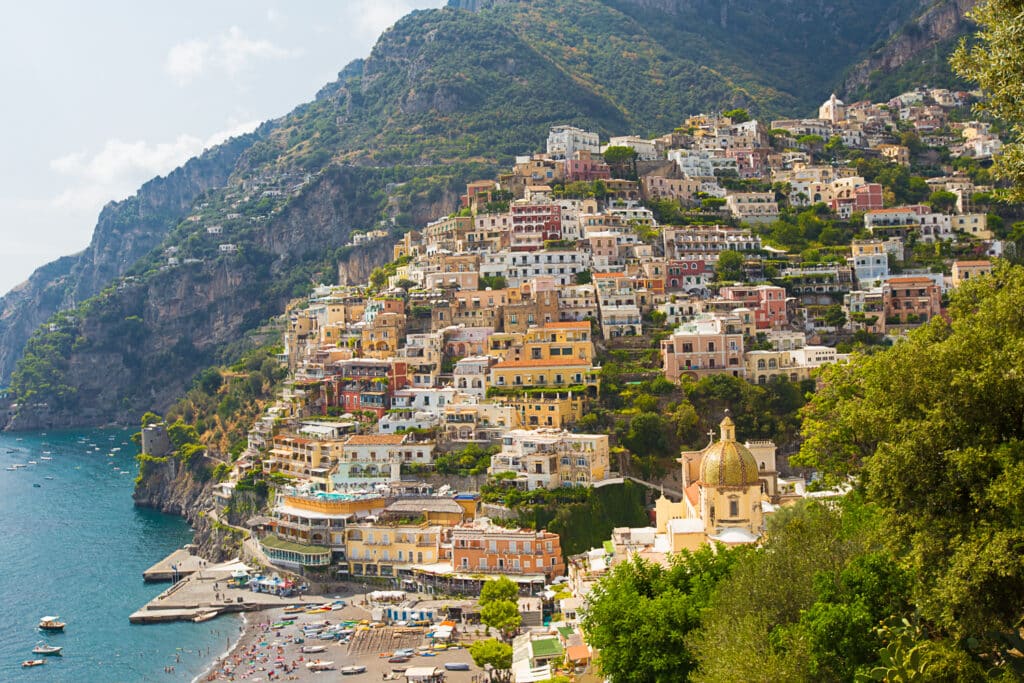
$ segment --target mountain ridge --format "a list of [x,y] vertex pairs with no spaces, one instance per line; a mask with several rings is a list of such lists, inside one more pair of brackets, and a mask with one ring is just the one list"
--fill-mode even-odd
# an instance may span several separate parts
[[[806,85],[764,70],[751,76],[734,62],[703,63],[697,58],[709,39],[766,17],[735,3],[712,0],[569,0],[532,2],[455,0],[447,9],[415,11],[384,32],[366,58],[352,61],[310,101],[248,135],[220,145],[161,179],[150,181],[134,198],[106,207],[87,252],[43,266],[24,287],[0,300],[0,379],[8,376],[24,345],[28,359],[12,382],[17,397],[42,417],[21,416],[21,424],[86,424],[122,420],[151,407],[160,408],[235,336],[281,310],[284,302],[308,288],[313,275],[334,270],[327,261],[341,254],[353,231],[384,223],[397,234],[452,210],[466,180],[490,176],[514,157],[542,143],[550,124],[571,123],[609,134],[666,132],[687,114],[744,105],[761,115],[797,115],[825,95]],[[827,30],[836,32],[854,3],[842,3],[843,14],[821,2],[804,5],[785,1],[778,17],[812,27],[818,10],[828,16]],[[923,3],[914,0],[885,11],[883,25],[872,25],[865,40],[884,45],[891,23],[915,15]],[[696,14],[708,38],[677,32]],[[75,410],[84,395],[104,403],[94,411]],[[692,45],[666,45],[672,35],[690,36]],[[237,254],[217,251],[220,243],[235,245]],[[223,238],[205,231],[223,224]],[[714,48],[719,57],[730,49],[725,43]],[[243,283],[245,301],[241,301],[236,283]]]

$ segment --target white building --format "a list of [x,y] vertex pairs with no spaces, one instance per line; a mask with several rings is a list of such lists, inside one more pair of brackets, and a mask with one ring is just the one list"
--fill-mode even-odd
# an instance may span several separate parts
[[586,150],[596,155],[600,153],[600,144],[598,134],[568,125],[562,125],[550,128],[546,149],[548,156],[553,159],[572,159],[574,154],[578,151]]
[[528,490],[569,486],[588,486],[607,477],[609,472],[609,444],[607,434],[575,434],[561,430],[544,428],[535,430],[509,430],[502,439],[502,450],[492,457],[489,473],[493,475],[503,472],[510,472],[516,474],[516,484]]

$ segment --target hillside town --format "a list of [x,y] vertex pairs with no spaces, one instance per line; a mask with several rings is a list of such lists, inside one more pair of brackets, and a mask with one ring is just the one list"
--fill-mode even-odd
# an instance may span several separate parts
[[[757,386],[814,381],[821,367],[847,361],[850,352],[893,345],[910,330],[944,314],[949,291],[984,274],[1012,248],[983,169],[1002,145],[991,124],[971,119],[970,94],[922,87],[883,103],[824,100],[816,118],[757,121],[741,111],[691,116],[662,138],[610,137],[568,125],[551,128],[543,153],[520,156],[506,173],[468,183],[457,211],[402,235],[393,246],[391,262],[375,270],[368,281],[320,287],[288,310],[281,361],[289,371],[283,390],[251,428],[246,446],[216,488],[218,505],[229,505],[238,484],[260,473],[279,482],[269,507],[245,520],[267,562],[285,573],[325,572],[333,580],[413,594],[475,598],[487,582],[502,575],[518,585],[524,627],[514,642],[513,681],[547,681],[558,668],[583,671],[595,655],[578,626],[592,586],[616,564],[637,556],[665,565],[680,550],[761,543],[771,514],[802,498],[844,495],[787,465],[785,445],[740,433],[730,413],[706,417],[719,425],[700,448],[682,450],[671,472],[657,479],[637,471],[616,435],[588,429],[586,417],[602,399],[604,368],[610,352],[647,353],[653,373],[674,386],[724,374]],[[582,553],[565,554],[566,539],[551,530],[520,527],[508,497],[621,485],[631,481],[646,488],[652,501],[648,525],[616,528],[605,542]],[[143,453],[160,456],[172,450],[164,424],[143,427]],[[353,240],[354,249],[395,239],[385,224],[364,229]],[[469,452],[482,464],[468,477],[438,464]],[[905,182],[911,164],[923,159],[933,171],[922,183]]]

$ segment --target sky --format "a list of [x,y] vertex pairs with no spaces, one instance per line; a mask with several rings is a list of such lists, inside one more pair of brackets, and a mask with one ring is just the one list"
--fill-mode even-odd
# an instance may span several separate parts
[[169,172],[209,146],[278,116],[309,100],[351,60],[367,55],[380,33],[411,10],[442,6],[445,0],[296,0],[292,2],[253,0],[178,0],[160,3],[119,0],[24,0],[6,5],[0,31],[0,231],[0,295],[26,279],[36,267],[87,247],[100,210],[107,202],[128,197],[146,180]]

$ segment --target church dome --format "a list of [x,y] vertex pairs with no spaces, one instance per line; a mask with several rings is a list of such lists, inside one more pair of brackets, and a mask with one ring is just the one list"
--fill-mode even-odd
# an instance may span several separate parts
[[745,487],[758,485],[758,466],[751,452],[735,439],[735,425],[728,412],[720,424],[721,432],[721,440],[710,445],[705,449],[700,466],[700,480],[706,486],[729,487]]

